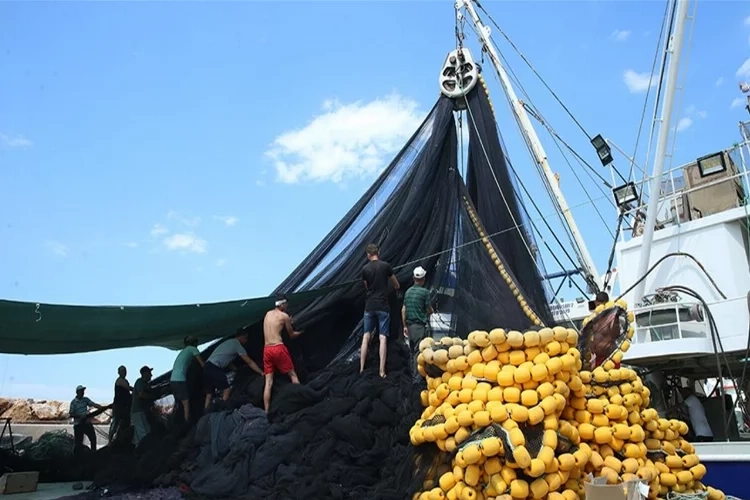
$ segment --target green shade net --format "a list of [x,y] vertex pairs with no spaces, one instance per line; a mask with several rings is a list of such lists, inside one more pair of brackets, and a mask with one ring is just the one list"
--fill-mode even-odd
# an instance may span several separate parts
[[[184,347],[183,340],[186,335],[193,335],[203,343],[227,336],[243,326],[260,321],[268,310],[273,309],[275,300],[272,296],[216,303],[167,306],[74,306],[0,300],[0,352],[14,354],[65,354],[144,346],[156,346],[178,349]],[[301,306],[336,289],[341,285],[311,290],[288,295],[290,307]]]

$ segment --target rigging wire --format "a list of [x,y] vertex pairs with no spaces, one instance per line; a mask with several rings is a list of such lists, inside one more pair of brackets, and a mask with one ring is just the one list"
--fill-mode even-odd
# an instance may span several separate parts
[[[646,162],[645,167],[648,168],[648,159],[650,155],[653,142],[653,136],[659,108],[659,103],[661,92],[666,70],[667,54],[668,56],[667,48],[668,40],[674,24],[676,0],[670,0],[669,5],[670,9],[669,18],[669,22],[665,34],[667,37],[661,59],[660,72],[655,101],[654,111],[649,133],[649,140],[646,155]],[[646,172],[638,187],[638,192],[643,194],[643,189],[648,177]],[[653,75],[649,79],[649,85],[651,87]],[[650,197],[654,193],[649,193]]]
[[[563,229],[566,233],[570,245],[576,254],[581,266],[585,268],[584,264],[583,253],[578,243],[573,236],[571,230],[565,222],[562,214],[562,210],[557,199],[552,192],[552,189],[537,160],[529,139],[526,134],[521,134],[528,151],[532,158],[535,167],[549,198],[557,209],[556,213]],[[520,130],[524,129],[517,114],[514,111],[512,114],[516,123]],[[509,105],[513,110],[513,104],[508,95],[505,92],[504,94]],[[516,81],[524,95],[528,95],[520,82]],[[512,68],[508,67],[514,77]],[[501,52],[498,50],[500,57],[503,57]],[[519,178],[519,183],[523,183]],[[472,28],[477,32],[473,25]],[[495,78],[499,78],[496,74]]]
[[[575,267],[576,263],[567,251],[564,246],[550,226],[546,219],[542,217],[542,220],[562,250]],[[525,185],[510,161],[508,163],[516,178],[537,211],[541,216],[541,211],[540,210],[529,193]],[[477,136],[485,154],[489,166],[501,195],[505,201],[504,194],[500,188],[499,183],[496,177],[490,161],[481,138],[477,131]],[[456,34],[457,48],[462,47],[462,41],[465,37],[462,23],[459,29],[458,16],[456,16]],[[531,227],[532,225],[532,230],[536,232],[548,249],[549,247],[542,234],[537,227],[533,220],[529,220]],[[462,150],[462,163],[463,161],[463,134],[460,139]],[[477,130],[472,114],[471,118],[475,131]],[[508,208],[510,214],[513,219],[514,223],[516,223],[515,219]],[[532,252],[530,252],[532,259],[536,260]],[[459,115],[459,123],[462,123],[461,119],[461,115]],[[471,114],[467,101],[467,108]],[[563,271],[566,269],[560,264]],[[484,55],[484,49],[482,52],[482,58]],[[497,127],[497,121],[495,120],[496,129]],[[461,19],[465,19],[463,15]],[[506,209],[508,206],[506,201],[506,203]],[[550,253],[554,254],[550,249]]]
[[[532,105],[530,96],[510,65],[500,49],[497,49],[500,58],[504,61],[509,73],[509,77],[519,89],[528,102],[523,103],[524,108],[542,124],[553,137],[553,141],[558,140],[568,149],[572,152],[581,164],[600,178],[607,186],[611,188],[610,184],[568,144],[564,141]],[[556,146],[571,170],[579,184],[584,191],[586,195],[590,200],[590,195],[557,142]],[[548,187],[546,178],[538,165],[537,168],[538,173],[543,180],[549,197],[556,205],[556,199],[551,191],[551,187]],[[612,234],[611,230],[607,224],[597,205],[592,203],[592,206],[603,223],[608,232]],[[582,253],[571,233],[567,232],[571,244],[577,249],[577,253],[582,262]],[[614,201],[603,191],[596,181],[593,182],[602,193],[608,196],[605,198],[609,203],[614,205]],[[567,231],[567,226],[560,215],[560,222]],[[534,158],[532,147],[527,140],[527,146]],[[516,116],[516,122],[520,125]],[[494,78],[499,78],[496,74]]]
[[[577,243],[573,237],[568,227],[565,223],[562,216],[561,210],[557,201],[552,192],[546,177],[542,171],[534,153],[533,148],[526,134],[521,133],[521,136],[533,161],[535,167],[548,196],[556,207],[557,209],[556,213],[567,236],[571,247],[573,248],[580,262],[583,262],[582,253]],[[516,124],[520,130],[523,130],[523,126],[515,112],[512,112]],[[513,104],[505,91],[503,93],[512,111]],[[472,23],[471,27],[481,40],[480,34],[476,31],[476,27]],[[524,183],[519,179],[520,184]]]
[[[542,220],[551,234],[573,266],[577,268],[581,264],[576,262],[566,249],[555,232],[552,229],[548,221],[544,217]],[[508,162],[513,173],[527,197],[537,212],[541,214],[541,211],[526,187],[520,179],[520,177],[517,171],[511,162]],[[540,232],[536,227],[533,221],[530,220],[530,224],[534,227],[542,239],[542,241],[546,243]],[[562,270],[565,271],[565,268],[560,264]]]
[[617,241],[621,230],[625,214],[621,211],[619,216],[615,235],[613,237],[613,242],[609,256],[606,270],[605,279],[603,285],[605,292],[611,276],[612,264],[613,264],[615,253]]
[[[581,186],[583,186],[582,182],[560,145],[557,141],[553,141],[558,150],[566,163],[570,169],[574,176]],[[599,218],[603,223],[605,228],[610,235],[614,237],[614,234],[609,227],[606,222],[601,212],[596,205],[592,203],[592,207],[593,206]],[[591,200],[591,196],[588,190],[584,189],[584,193],[589,200]]]
[[[660,29],[653,60],[650,72],[649,83],[644,101],[633,153],[631,160],[627,178],[627,182],[631,181],[634,171],[634,167],[640,139],[650,96],[654,71],[657,63],[661,45],[662,38],[669,13],[670,5],[670,1],[665,2],[665,9]],[[664,64],[660,71],[660,83],[664,76]],[[650,135],[653,136],[653,121]],[[660,92],[661,86],[659,86],[657,92]],[[658,103],[658,93],[656,102]]]
[[[612,184],[589,163],[571,146],[559,135],[556,131],[540,114],[531,104],[524,103],[524,106],[530,114],[538,120],[556,140],[563,144],[563,146],[571,152],[577,160],[581,166],[585,167],[584,171],[588,174],[599,190],[604,193],[600,185],[592,178],[595,176],[600,180],[602,184],[611,190],[613,188]],[[626,180],[620,175],[620,176],[624,182]],[[614,205],[614,201],[610,202]]]
[[[680,110],[685,96],[684,88],[688,73],[688,69],[690,58],[690,53],[689,49],[692,43],[692,38],[694,31],[695,24],[694,20],[696,15],[698,2],[696,1],[693,8],[691,27],[688,35],[687,50],[684,57],[684,65],[682,69],[682,81],[679,87],[679,95],[677,103],[677,109]],[[675,126],[672,133],[672,137],[671,150],[669,154],[669,162],[667,172],[670,172],[670,178],[672,189],[672,193],[674,193],[674,177],[671,173],[674,163],[674,153],[676,146],[677,125]],[[663,208],[664,204],[670,201],[667,197],[664,197],[659,205],[657,213]],[[679,214],[677,214],[677,220],[679,225]],[[661,198],[661,188],[659,194]]]
[[590,141],[592,137],[586,130],[569,109],[552,89],[523,54],[510,38],[495,21],[492,17],[484,8],[478,0],[473,0],[476,5],[483,11],[489,20],[494,26],[503,36],[511,46],[539,79],[545,87],[557,101],[579,128],[587,137]]

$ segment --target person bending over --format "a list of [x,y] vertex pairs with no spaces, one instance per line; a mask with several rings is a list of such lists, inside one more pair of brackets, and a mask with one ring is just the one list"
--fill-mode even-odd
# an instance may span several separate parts
[[184,340],[184,347],[177,356],[174,363],[170,379],[170,385],[175,399],[181,402],[183,408],[185,423],[190,422],[190,396],[187,381],[187,372],[192,362],[196,361],[201,367],[205,366],[204,362],[197,347],[199,342],[194,336],[187,336]]
[[294,330],[291,322],[291,318],[287,312],[287,299],[284,295],[277,297],[274,308],[266,313],[263,326],[264,332],[264,343],[263,359],[265,383],[264,392],[264,402],[265,412],[269,411],[274,375],[276,371],[289,376],[292,382],[298,385],[299,381],[289,351],[283,342],[282,333],[285,328],[291,338],[298,338],[303,332]]
[[377,328],[379,335],[379,348],[380,362],[379,371],[382,378],[386,377],[385,369],[387,350],[387,339],[389,334],[390,312],[388,297],[390,292],[389,285],[391,283],[396,291],[400,288],[399,282],[393,272],[391,265],[385,261],[379,259],[379,248],[373,244],[369,244],[366,249],[368,262],[363,268],[362,277],[366,291],[366,299],[364,317],[364,333],[361,346],[360,373],[364,371],[369,343],[371,335]]
[[210,406],[215,390],[222,391],[222,399],[227,402],[231,393],[231,388],[224,370],[238,355],[248,366],[252,370],[261,375],[264,374],[259,367],[248,355],[244,347],[248,340],[248,336],[247,332],[243,330],[239,330],[234,338],[227,340],[216,347],[208,359],[204,367],[204,379],[206,383],[207,394],[205,400],[205,409]]
[[89,398],[85,396],[86,387],[79,385],[76,389],[76,397],[70,402],[69,414],[73,421],[73,425],[75,444],[74,450],[80,450],[83,443],[83,437],[86,436],[89,440],[91,450],[96,452],[96,433],[92,423],[88,415],[89,408],[103,409],[103,406],[93,402]]

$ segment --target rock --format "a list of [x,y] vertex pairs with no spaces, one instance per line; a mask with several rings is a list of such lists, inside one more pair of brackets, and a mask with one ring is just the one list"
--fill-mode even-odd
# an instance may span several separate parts
[[58,420],[60,417],[60,412],[59,407],[45,402],[39,402],[31,405],[31,409],[33,413],[34,419],[39,420],[45,421],[49,421]]
[[63,402],[59,404],[58,408],[59,414],[59,418],[62,420],[70,418],[69,417],[70,402]]
[[1,418],[10,418],[14,422],[26,422],[33,419],[33,414],[31,406],[26,400],[16,400],[13,405],[2,414]]
[[1,414],[8,410],[13,404],[13,400],[5,398],[0,398],[0,414]]

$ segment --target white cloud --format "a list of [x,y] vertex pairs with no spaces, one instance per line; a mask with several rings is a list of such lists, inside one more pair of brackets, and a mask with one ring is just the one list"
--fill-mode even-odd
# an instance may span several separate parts
[[750,26],[750,16],[749,16],[744,19],[744,25],[746,26]]
[[682,117],[678,122],[676,127],[676,131],[679,132],[686,130],[692,126],[693,122],[692,118],[686,117]]
[[176,250],[187,251],[195,253],[206,253],[207,242],[191,233],[177,233],[168,237],[163,240],[164,245],[170,250]]
[[32,146],[33,142],[22,135],[11,136],[1,133],[0,134],[0,145],[7,148],[27,148]]
[[228,259],[224,258],[219,258],[221,259],[217,259],[215,263],[217,267],[221,267],[227,264],[228,263]]
[[705,119],[707,116],[707,112],[703,110],[698,111],[695,105],[691,105],[686,108],[685,113],[689,117],[695,117],[699,119]]
[[379,172],[387,163],[392,155],[399,151],[421,123],[425,115],[414,101],[394,93],[388,96],[365,103],[359,102],[344,105],[336,100],[328,100],[323,103],[323,113],[317,116],[303,128],[286,132],[278,136],[265,153],[273,162],[278,182],[295,183],[302,181],[330,181],[337,183],[353,178],[365,177]]
[[198,217],[188,217],[182,216],[178,211],[170,210],[167,214],[167,220],[173,220],[185,226],[192,227],[199,225],[202,218]]
[[610,39],[618,42],[622,42],[627,41],[631,34],[631,30],[623,30],[615,29],[610,36]]
[[151,236],[153,237],[157,237],[168,233],[169,231],[168,229],[160,224],[154,224],[150,232]]
[[657,80],[656,78],[651,78],[650,73],[638,73],[632,70],[626,70],[623,75],[623,80],[631,93],[638,93],[645,92],[650,87],[656,86]]
[[738,97],[734,99],[733,100],[730,105],[730,109],[733,109],[743,107],[747,101],[744,97]]
[[257,181],[256,179],[256,186],[261,187],[265,187],[266,185],[265,181],[263,180],[258,179]]
[[67,257],[68,253],[68,247],[64,244],[58,241],[46,241],[46,247],[55,254],[61,257]]
[[227,226],[233,226],[240,220],[235,216],[215,216],[214,218],[221,221]]
[[136,248],[138,247],[138,243],[136,242],[128,242],[124,243],[124,245],[129,248]]
[[743,63],[737,71],[736,76],[743,79],[750,79],[750,57],[743,62]]
[[720,77],[716,80],[715,85],[717,87],[723,85],[724,81],[725,81],[723,77]]

